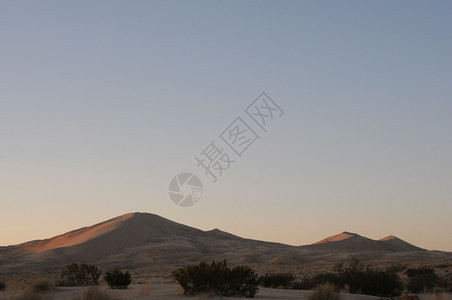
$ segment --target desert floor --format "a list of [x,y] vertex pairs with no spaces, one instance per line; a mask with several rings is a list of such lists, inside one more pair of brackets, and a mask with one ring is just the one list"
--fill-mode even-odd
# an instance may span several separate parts
[[[100,285],[98,288],[106,291],[118,299],[134,299],[138,300],[145,299],[230,299],[245,299],[243,298],[229,298],[210,295],[205,295],[194,297],[184,295],[181,287],[177,284],[164,279],[154,278],[149,283],[135,284],[131,284],[127,290],[114,290],[110,289],[105,285]],[[310,291],[274,289],[260,287],[256,299],[308,299]],[[50,292],[44,293],[42,299],[45,300],[65,300],[78,299],[88,289],[85,287],[57,287]],[[25,288],[0,292],[0,299],[15,299],[21,296],[25,292]],[[342,300],[364,300],[381,299],[378,297],[359,295],[343,294]],[[422,300],[444,300],[452,299],[452,295],[441,294],[443,295],[424,295],[419,298]]]

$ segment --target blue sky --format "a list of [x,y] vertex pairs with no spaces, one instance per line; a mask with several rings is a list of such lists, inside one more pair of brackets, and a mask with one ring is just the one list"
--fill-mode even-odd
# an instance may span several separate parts
[[[452,62],[452,4],[448,1],[345,1],[131,1],[1,1],[0,6],[0,181],[0,245],[48,237],[132,211],[152,212],[185,224],[208,230],[216,227],[242,236],[297,245],[311,243],[333,234],[347,230],[377,239],[392,234],[425,248],[452,251],[450,236],[452,205],[452,136],[451,66]],[[230,124],[261,91],[265,91],[286,111],[217,183],[211,183],[196,166],[195,157]],[[171,178],[181,172],[197,172],[206,187],[201,201],[192,208],[180,208],[170,201],[167,191]]]

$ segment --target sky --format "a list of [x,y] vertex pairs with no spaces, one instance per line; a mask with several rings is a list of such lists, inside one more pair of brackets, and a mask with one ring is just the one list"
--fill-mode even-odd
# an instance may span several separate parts
[[[452,154],[452,3],[447,1],[60,1],[0,1],[0,246],[46,238],[130,212],[149,212],[203,230],[217,228],[243,237],[299,245],[309,244],[343,231],[355,232],[375,240],[392,234],[423,248],[452,251]],[[168,187],[172,177],[184,172],[195,174],[203,183],[203,194],[196,206],[178,207],[169,197]],[[239,116],[260,136],[239,158],[218,137]],[[212,141],[235,160],[215,183],[195,161]],[[269,122],[265,132],[246,116],[245,108],[264,91],[285,112]]]

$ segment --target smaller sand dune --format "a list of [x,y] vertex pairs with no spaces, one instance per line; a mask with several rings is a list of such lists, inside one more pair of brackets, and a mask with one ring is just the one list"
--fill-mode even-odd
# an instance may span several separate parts
[[422,249],[406,242],[392,235],[386,237],[379,240],[375,240],[361,236],[359,234],[347,232],[346,231],[339,234],[328,237],[311,245],[306,246],[304,247],[312,249],[329,250],[363,251],[422,251]]

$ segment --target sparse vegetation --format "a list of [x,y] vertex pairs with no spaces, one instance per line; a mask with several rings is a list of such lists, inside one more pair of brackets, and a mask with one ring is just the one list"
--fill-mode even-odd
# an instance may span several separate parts
[[210,265],[203,262],[198,265],[189,266],[175,270],[172,274],[173,278],[181,285],[186,295],[196,295],[204,293],[213,293],[222,296],[228,297],[233,296],[252,298],[258,293],[258,277],[254,270],[246,266],[237,266],[232,268],[228,268],[226,260],[217,262],[213,261]]
[[[336,264],[333,272],[325,272],[309,277],[306,276],[301,279],[297,279],[293,274],[287,273],[269,273],[259,276],[258,281],[260,285],[270,288],[285,288],[309,290],[318,288],[322,290],[328,290],[332,284],[336,290],[340,290],[356,294],[356,293],[390,298],[400,296],[405,287],[411,293],[452,291],[452,276],[447,274],[443,276],[438,276],[431,267],[413,268],[407,269],[406,265],[398,264],[393,264],[385,269],[380,269],[370,265],[363,265],[356,257],[351,257],[346,261]],[[185,294],[191,294],[191,291],[201,290],[207,285],[200,280],[201,284],[197,285],[189,285],[189,291]],[[409,277],[405,286],[398,275],[403,272]],[[208,269],[211,266],[205,265],[200,265],[199,268],[204,268]],[[199,273],[199,270],[191,270],[194,276]],[[199,275],[197,279],[203,278]]]
[[75,263],[66,266],[61,275],[61,279],[56,282],[56,286],[88,286],[97,285],[101,272],[95,265],[91,265],[83,264],[79,265]]
[[4,282],[0,282],[0,291],[2,291],[6,289],[6,284]]
[[313,289],[311,295],[307,298],[310,300],[340,300],[341,298],[340,294],[336,291],[336,288],[334,284],[328,283],[324,283],[317,286]]
[[106,272],[104,278],[110,287],[114,289],[127,289],[128,286],[131,282],[131,276],[129,272],[122,272],[118,269],[116,268]]
[[16,297],[15,300],[42,300],[53,299],[53,295],[48,293],[52,288],[52,285],[47,280],[43,279],[40,279],[36,281],[30,286],[25,290],[23,292],[20,296]]
[[268,273],[259,277],[259,282],[262,286],[270,288],[290,288],[294,282],[296,278],[293,274],[289,273]]

